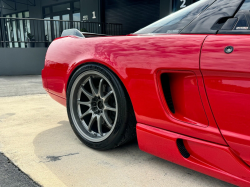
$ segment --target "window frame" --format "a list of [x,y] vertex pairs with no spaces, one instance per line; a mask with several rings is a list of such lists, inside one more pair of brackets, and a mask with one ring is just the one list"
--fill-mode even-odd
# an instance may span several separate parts
[[[18,14],[22,13],[22,18],[30,18],[30,14],[29,17],[25,17],[25,12],[28,12],[29,13],[29,10],[24,10],[25,11],[15,12],[15,13],[4,14],[3,17],[6,17],[9,16],[9,18],[12,18],[12,15],[15,14],[16,16],[15,18],[20,18],[18,17]],[[14,17],[13,18],[14,18]]]
[[220,27],[219,29],[212,29],[214,25],[222,19],[227,18],[233,18],[241,6],[244,2],[244,0],[234,0],[230,1],[226,0],[216,0],[211,6],[198,17],[193,21],[185,28],[181,31],[181,34],[216,34],[220,31]]
[[[61,3],[45,6],[42,7],[43,18],[48,18],[53,19],[54,16],[59,16],[61,21],[62,19],[62,15],[69,14],[69,20],[73,21],[73,14],[79,11],[80,14],[80,8],[75,8],[74,5],[75,2],[79,2],[80,4],[80,0],[75,0],[73,1],[61,2]],[[53,6],[62,5],[62,4],[66,4],[69,3],[70,5],[70,10],[66,10],[55,12],[53,12]],[[45,8],[49,8],[50,12],[50,13],[45,14]]]
[[[218,34],[244,34],[242,35],[246,34],[250,34],[250,9],[248,10],[241,10],[241,8],[244,4],[245,1],[244,1],[238,11],[233,18],[237,18],[238,19],[236,23],[234,24],[232,29],[226,30],[221,29],[221,30],[218,31]],[[244,30],[245,29],[239,30],[237,30],[235,29],[239,21],[240,21],[239,16],[243,14],[245,17],[248,25],[248,29]]]

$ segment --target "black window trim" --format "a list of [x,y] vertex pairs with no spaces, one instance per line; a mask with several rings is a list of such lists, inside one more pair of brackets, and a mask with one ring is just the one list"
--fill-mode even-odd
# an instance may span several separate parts
[[[244,2],[244,0],[230,0],[232,1],[224,0],[216,0],[207,10],[203,12],[186,27],[179,33],[182,34],[216,34],[220,31],[218,30],[213,30],[211,29],[215,23],[222,18],[233,18],[238,11],[241,6]],[[223,12],[221,9],[224,7]],[[216,20],[218,20],[217,21],[213,21]]]
[[[43,18],[45,18],[50,17],[48,18],[53,19],[54,16],[56,16],[64,14],[69,14],[70,18],[70,20],[73,20],[73,14],[76,12],[80,12],[80,8],[74,8],[74,4],[75,2],[79,2],[80,4],[80,0],[75,0],[71,1],[67,1],[56,4],[43,6],[42,8],[43,14]],[[53,12],[53,8],[51,7],[64,4],[68,4],[66,3],[70,3],[70,10],[61,11],[57,12]],[[45,13],[45,8],[49,8],[50,9],[50,13],[46,14]],[[61,15],[60,18],[61,20]]]
[[242,35],[246,34],[250,34],[250,11],[248,10],[240,10],[242,11],[238,11],[235,15],[234,18],[237,18],[237,15],[242,14],[244,14],[246,18],[248,25],[249,29],[248,27],[248,30],[235,30],[235,28],[237,24],[240,20],[238,18],[238,20],[234,26],[233,29],[229,30],[220,30],[219,29],[218,34],[244,34]]

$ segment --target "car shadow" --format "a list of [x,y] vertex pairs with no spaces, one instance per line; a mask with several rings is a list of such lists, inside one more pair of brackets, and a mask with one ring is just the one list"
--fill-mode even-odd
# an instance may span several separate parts
[[[101,185],[112,186],[123,184],[122,186],[128,186],[132,185],[141,186],[151,186],[155,184],[159,186],[172,186],[172,184],[182,186],[209,186],[215,186],[228,187],[233,185],[181,166],[167,161],[144,152],[139,149],[137,139],[126,144],[114,149],[106,151],[97,151],[89,148],[79,141],[73,132],[68,121],[59,121],[57,127],[44,131],[37,135],[33,142],[35,153],[40,160],[41,163],[46,165],[47,168],[56,175],[58,179],[68,186],[97,186]],[[94,180],[96,176],[99,180]]]

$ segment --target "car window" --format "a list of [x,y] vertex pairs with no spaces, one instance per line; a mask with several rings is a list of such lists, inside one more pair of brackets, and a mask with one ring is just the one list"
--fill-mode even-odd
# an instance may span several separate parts
[[239,10],[239,11],[244,10],[250,10],[250,0],[245,0],[240,9]]
[[247,30],[249,28],[246,16],[245,14],[239,14],[237,15],[238,21],[235,27],[235,30]]
[[135,34],[139,34],[158,33],[178,33],[193,20],[201,13],[209,7],[216,0],[201,0],[191,5],[172,14],[142,29],[136,32]]
[[234,30],[249,30],[249,25],[247,19],[248,16],[249,18],[250,4],[250,0],[245,0],[244,3],[243,3],[235,17],[238,18],[238,21],[234,28]]

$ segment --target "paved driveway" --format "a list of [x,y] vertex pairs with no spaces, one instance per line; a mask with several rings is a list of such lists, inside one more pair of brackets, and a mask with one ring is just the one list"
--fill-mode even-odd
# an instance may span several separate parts
[[[35,181],[44,186],[123,186],[173,186],[186,187],[188,186],[227,187],[232,185],[216,179],[180,166],[140,151],[136,141],[113,150],[107,151],[96,151],[87,147],[80,142],[73,133],[69,124],[65,108],[53,100],[43,91],[40,76],[28,76],[26,77],[0,77],[0,81],[1,85],[0,90],[0,151],[4,153],[10,160]],[[2,83],[6,84],[3,87]]]

